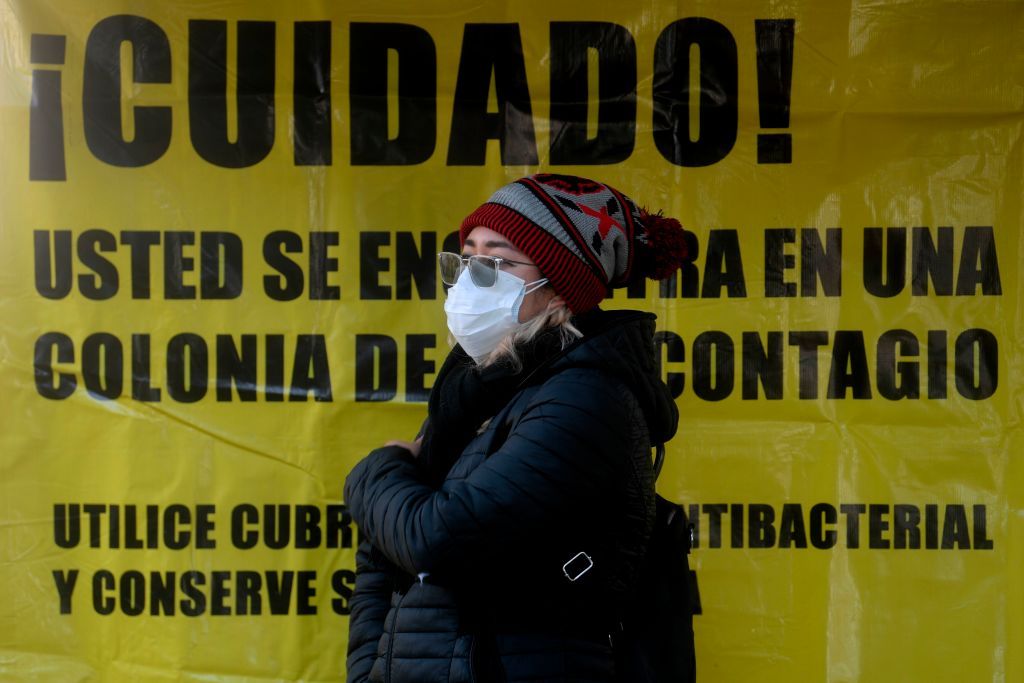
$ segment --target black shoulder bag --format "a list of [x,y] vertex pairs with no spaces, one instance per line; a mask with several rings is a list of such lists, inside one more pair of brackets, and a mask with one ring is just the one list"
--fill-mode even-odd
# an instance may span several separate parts
[[[687,556],[691,547],[690,530],[683,508],[656,494],[655,521],[646,555],[639,576],[634,600],[626,609],[619,633],[613,635],[618,680],[622,683],[693,683],[696,679],[693,624],[693,615],[701,613],[695,573],[689,570]],[[664,457],[664,445],[657,445],[655,461],[655,479],[660,472]]]

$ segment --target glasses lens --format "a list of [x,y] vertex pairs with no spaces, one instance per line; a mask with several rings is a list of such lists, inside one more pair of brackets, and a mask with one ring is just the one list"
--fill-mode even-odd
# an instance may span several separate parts
[[447,285],[452,286],[455,284],[462,270],[463,264],[462,259],[458,254],[447,252],[442,252],[438,254],[438,261],[442,282]]
[[476,255],[469,258],[469,268],[470,274],[475,284],[480,287],[490,287],[495,284],[497,277],[497,261],[492,257],[480,255]]

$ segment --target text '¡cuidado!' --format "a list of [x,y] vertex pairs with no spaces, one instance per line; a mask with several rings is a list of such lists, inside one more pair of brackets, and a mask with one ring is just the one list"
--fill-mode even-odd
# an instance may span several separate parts
[[[92,27],[84,44],[59,34],[33,33],[31,39],[32,85],[30,111],[29,178],[34,181],[66,181],[70,172],[65,150],[80,143],[69,136],[80,131],[93,158],[116,167],[138,168],[159,161],[184,130],[198,159],[218,167],[240,169],[260,163],[271,154],[280,120],[286,120],[293,141],[288,160],[296,166],[333,165],[335,125],[347,112],[350,138],[348,159],[352,165],[407,165],[423,163],[434,156],[438,135],[439,92],[451,87],[440,77],[435,35],[412,23],[346,22],[349,102],[342,110],[332,103],[336,25],[329,21],[270,22],[187,19],[187,40],[172,41],[161,25],[144,16],[122,14],[103,18]],[[465,24],[452,97],[446,163],[451,166],[484,166],[490,139],[499,141],[502,165],[537,165],[542,157],[554,164],[608,164],[626,161],[634,150],[638,127],[638,82],[653,83],[653,126],[647,127],[659,152],[671,164],[690,167],[708,166],[724,159],[738,142],[740,54],[757,65],[757,105],[764,132],[748,140],[757,146],[758,163],[792,163],[792,141],[789,127],[795,29],[795,19],[753,19],[756,40],[740,44],[726,25],[707,17],[682,17],[666,25],[652,44],[653,62],[639,63],[636,41],[627,27],[606,21],[553,21],[522,38],[519,22]],[[537,85],[527,83],[527,64],[549,63],[550,140],[547,154],[539,152],[533,108]],[[82,82],[79,125],[65,125],[64,71],[80,69]],[[186,80],[188,100],[176,107],[152,95]],[[291,29],[292,59],[279,55],[281,28]],[[690,137],[691,91],[696,97],[699,138]],[[701,72],[695,89],[691,84],[691,64]],[[233,61],[229,59],[229,30],[237,47]],[[188,116],[188,128],[174,125],[179,114]],[[291,73],[291,87],[279,84],[278,76]],[[596,136],[587,127],[594,113],[597,119]],[[489,92],[496,92],[496,111],[489,105]],[[396,57],[398,73],[392,74],[388,62]],[[596,74],[597,92],[587,84]],[[388,90],[397,90],[396,107]],[[698,48],[699,62],[690,56]]]

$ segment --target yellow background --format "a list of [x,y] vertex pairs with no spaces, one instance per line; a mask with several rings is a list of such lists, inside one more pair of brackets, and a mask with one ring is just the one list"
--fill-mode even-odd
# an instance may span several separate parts
[[[860,549],[697,549],[690,558],[699,573],[705,613],[696,620],[699,681],[1018,681],[1024,679],[1024,551],[1024,471],[1020,425],[1024,322],[1021,306],[1024,86],[1024,5],[1008,2],[506,2],[380,2],[357,6],[325,2],[76,2],[0,0],[0,386],[0,678],[20,680],[337,680],[343,677],[347,619],[330,611],[329,573],[355,566],[352,550],[231,550],[227,514],[238,503],[338,503],[346,471],[371,448],[415,433],[426,408],[402,402],[404,366],[399,362],[399,399],[385,404],[353,401],[356,334],[437,334],[438,346],[426,355],[440,366],[446,348],[442,301],[360,301],[359,231],[450,231],[497,186],[540,170],[593,176],[680,220],[705,245],[710,229],[739,230],[748,298],[628,300],[620,293],[611,305],[645,307],[689,345],[702,330],[725,330],[738,344],[741,331],[863,329],[873,370],[875,338],[887,329],[907,328],[924,343],[927,329],[949,331],[949,399],[798,400],[796,352],[787,346],[784,400],[741,401],[738,385],[723,402],[703,402],[691,392],[689,361],[678,436],[670,445],[659,491],[681,503],[878,503],[987,505],[992,550],[868,550],[863,529]],[[162,301],[160,249],[154,249],[153,300],[130,299],[127,247],[110,256],[121,272],[122,290],[109,301],[43,299],[34,289],[33,230],[235,231],[245,243],[245,293],[233,301]],[[267,159],[247,169],[222,169],[202,160],[189,143],[187,97],[187,21],[235,19],[276,21],[276,141]],[[638,72],[637,146],[627,161],[609,166],[551,166],[548,162],[549,22],[588,20],[621,23],[636,39]],[[349,21],[403,22],[427,29],[438,51],[437,142],[431,159],[414,166],[356,167],[349,164]],[[651,135],[653,50],[658,34],[674,20],[706,16],[725,25],[737,41],[739,75],[739,134],[724,160],[703,168],[674,167],[657,152]],[[142,169],[115,168],[94,158],[84,143],[81,105],[83,52],[90,29],[101,19],[121,12],[149,17],[168,34],[172,53],[172,83],[139,85],[126,92],[127,104],[173,106],[173,137],[166,155]],[[327,403],[216,402],[212,389],[199,404],[174,403],[167,395],[161,354],[168,338],[182,331],[198,333],[212,347],[216,333],[286,334],[326,335],[335,400]],[[493,141],[484,167],[448,167],[445,162],[463,27],[471,22],[519,22],[541,161],[537,167],[502,167]],[[318,616],[98,616],[88,600],[90,573],[99,570],[317,569]],[[966,225],[994,226],[1003,292],[1001,296],[942,297],[870,297],[861,286],[861,239],[864,226],[955,226],[958,248]],[[118,401],[98,401],[79,388],[67,401],[44,400],[33,386],[33,344],[47,330],[60,330],[76,341],[76,361],[86,335],[105,330],[128,344],[132,332],[152,335],[154,384],[165,388],[161,403],[132,402],[128,386]],[[217,550],[61,550],[53,542],[52,509],[56,502],[217,505]],[[331,20],[333,166],[296,167],[291,156],[292,21]],[[843,228],[843,294],[837,298],[777,299],[763,297],[763,229],[777,227]],[[274,302],[262,293],[261,239],[273,230],[338,231],[339,301]],[[790,127],[793,164],[757,165],[758,108],[753,20],[792,17],[796,23]],[[29,39],[34,32],[68,36],[62,75],[67,181],[28,181]],[[957,395],[952,374],[952,342],[961,329],[988,328],[999,340],[999,387],[991,398],[972,402]],[[52,570],[81,568],[72,615],[60,615]],[[819,357],[820,396],[824,396],[829,345]]]

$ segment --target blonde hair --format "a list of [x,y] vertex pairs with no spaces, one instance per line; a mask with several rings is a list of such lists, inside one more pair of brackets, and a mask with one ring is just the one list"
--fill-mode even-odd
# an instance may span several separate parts
[[530,342],[543,331],[552,327],[557,328],[562,350],[584,334],[571,323],[572,313],[561,297],[553,296],[549,301],[544,311],[520,325],[500,342],[496,348],[480,363],[481,368],[500,362],[508,363],[516,374],[523,369],[523,363],[519,351],[520,347]]

